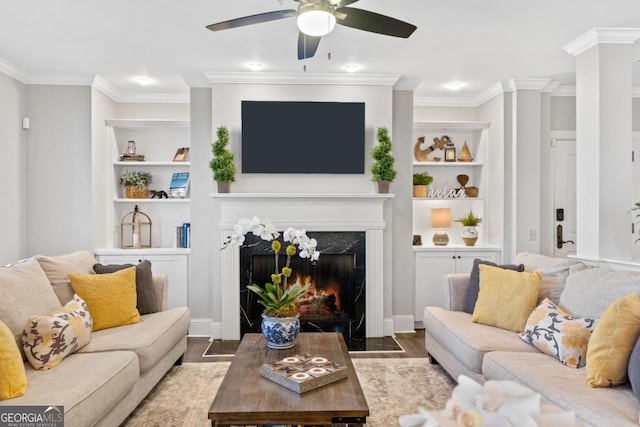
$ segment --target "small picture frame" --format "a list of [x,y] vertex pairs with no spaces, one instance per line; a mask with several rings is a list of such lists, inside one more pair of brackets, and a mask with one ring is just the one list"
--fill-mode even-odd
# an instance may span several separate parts
[[173,159],[174,162],[185,162],[187,158],[189,151],[190,147],[182,147],[177,149],[176,153]]

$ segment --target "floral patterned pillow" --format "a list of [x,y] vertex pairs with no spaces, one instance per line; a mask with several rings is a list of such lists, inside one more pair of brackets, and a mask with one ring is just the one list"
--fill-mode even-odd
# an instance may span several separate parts
[[64,306],[48,315],[38,315],[30,316],[25,326],[22,337],[22,346],[28,360],[34,369],[47,370],[57,366],[63,358],[89,343],[93,322],[86,303],[77,295],[73,295],[72,299]]
[[530,315],[521,338],[544,353],[554,357],[569,367],[578,368],[585,365],[588,341],[595,326],[596,320],[573,316],[553,303],[549,298],[545,298],[534,310]]

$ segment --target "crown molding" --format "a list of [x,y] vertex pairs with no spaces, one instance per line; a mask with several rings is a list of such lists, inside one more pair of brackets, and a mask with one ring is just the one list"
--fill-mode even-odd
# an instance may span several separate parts
[[14,64],[0,57],[0,71],[9,76],[23,83],[26,83],[27,75],[26,71],[20,68]]
[[185,75],[181,77],[187,85],[191,88],[210,88],[212,85],[208,78],[203,74],[195,74],[191,75]]
[[400,75],[373,74],[324,74],[316,73],[272,73],[250,72],[209,72],[205,71],[204,74],[211,84],[250,84],[309,85],[313,84],[320,85],[354,85],[377,86],[392,86],[396,84],[400,78]]
[[412,79],[400,77],[394,85],[393,88],[395,90],[404,90],[411,91],[415,90],[420,83],[421,83],[421,79]]
[[471,97],[414,97],[414,106],[433,107],[477,107],[478,105],[476,99]]
[[121,93],[109,83],[105,80],[99,76],[95,76],[92,86],[116,102],[120,102]]
[[498,81],[475,97],[477,105],[476,106],[482,105],[491,99],[506,92],[511,92],[510,87],[506,83],[502,81]]
[[552,83],[551,79],[528,78],[524,79],[519,78],[515,79],[513,78],[509,80],[509,85],[512,91],[523,90],[536,90],[543,91]]
[[578,55],[598,44],[633,44],[640,39],[640,28],[594,28],[563,47],[566,52],[574,56]]

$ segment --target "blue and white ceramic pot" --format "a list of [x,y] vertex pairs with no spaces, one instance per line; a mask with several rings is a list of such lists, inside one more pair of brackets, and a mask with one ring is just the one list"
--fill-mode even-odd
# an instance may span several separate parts
[[262,313],[262,318],[263,318],[261,326],[262,333],[267,342],[267,347],[274,349],[285,349],[293,347],[296,339],[300,331],[300,325],[299,316],[282,318],[270,317]]

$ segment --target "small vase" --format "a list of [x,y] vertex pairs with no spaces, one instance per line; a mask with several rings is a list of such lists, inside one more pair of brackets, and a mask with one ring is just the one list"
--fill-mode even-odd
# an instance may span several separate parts
[[385,194],[389,193],[389,191],[390,181],[376,181],[377,187],[377,193],[380,194]]
[[285,349],[293,347],[296,339],[300,331],[300,325],[299,316],[282,318],[272,317],[262,314],[262,321],[261,328],[262,334],[266,340],[268,348],[277,349]]
[[413,188],[413,197],[420,198],[425,198],[427,197],[429,185],[414,185]]
[[229,182],[217,182],[217,185],[218,193],[229,193],[230,191],[230,187],[231,183]]
[[462,230],[461,235],[463,241],[466,246],[474,246],[478,238],[478,231],[476,226],[464,226]]

